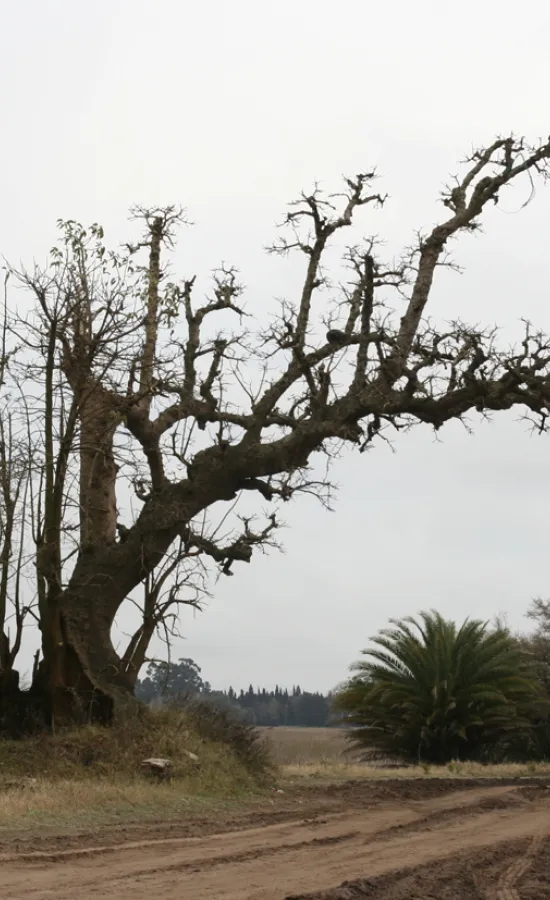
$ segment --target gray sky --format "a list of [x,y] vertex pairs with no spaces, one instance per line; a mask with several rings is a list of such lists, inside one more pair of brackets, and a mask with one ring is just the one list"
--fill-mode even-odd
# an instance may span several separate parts
[[[0,146],[0,250],[10,261],[43,259],[53,241],[57,217],[102,222],[112,243],[122,239],[129,205],[183,203],[197,226],[183,234],[176,262],[181,275],[206,274],[223,259],[240,267],[250,307],[264,312],[277,294],[292,297],[299,288],[297,264],[273,263],[262,253],[287,202],[315,179],[336,188],[340,175],[377,165],[392,199],[382,213],[369,212],[361,221],[365,233],[377,231],[387,237],[389,254],[410,241],[415,228],[434,224],[440,187],[470,147],[512,130],[535,139],[550,132],[548,109],[550,9],[541,1],[444,4],[430,0],[370,4],[360,0],[280,0],[276,5],[243,0],[184,3],[179,0],[99,0],[87,4],[66,0],[21,0],[3,7],[0,31],[0,101],[3,136]],[[550,593],[547,559],[550,475],[548,438],[533,438],[517,412],[478,427],[473,438],[458,424],[445,427],[437,443],[428,428],[400,438],[393,453],[383,446],[362,457],[347,452],[333,472],[341,488],[333,515],[307,499],[286,508],[285,554],[258,558],[233,578],[221,580],[204,614],[181,622],[187,638],[174,648],[174,655],[193,656],[216,687],[300,683],[304,688],[326,690],[342,679],[368,637],[391,617],[434,606],[448,616],[508,614],[511,625],[520,626],[531,597]],[[486,219],[486,233],[453,248],[466,274],[439,276],[432,295],[431,316],[501,324],[504,344],[521,335],[520,316],[550,330],[548,232],[550,192],[539,189],[533,204],[515,216],[528,194],[525,187],[510,194]]]

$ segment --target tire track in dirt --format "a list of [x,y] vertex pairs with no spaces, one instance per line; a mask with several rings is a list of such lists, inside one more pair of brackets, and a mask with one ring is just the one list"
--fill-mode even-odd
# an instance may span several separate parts
[[[362,810],[360,814],[361,820],[368,814],[370,827],[377,836],[410,826],[432,821],[435,816],[445,817],[482,811],[485,803],[496,804],[512,802],[519,792],[508,784],[470,790],[464,790],[427,800],[410,800],[399,803],[387,803],[381,808],[375,807],[370,810]],[[180,846],[204,846],[205,838],[184,836],[132,841],[116,844],[95,844],[62,850],[0,853],[0,865],[9,862],[62,862],[76,859],[143,849],[162,849],[175,850]],[[348,824],[350,820],[350,810],[325,815],[325,818],[310,817],[235,831],[224,831],[208,836],[209,841],[224,841],[231,837],[238,838],[241,834],[248,844],[253,846],[258,835],[263,843],[270,836],[274,845],[295,834],[297,828],[318,830],[324,826],[337,826],[340,822]]]
[[210,836],[223,831],[229,832],[292,822],[298,819],[312,819],[343,812],[387,807],[393,803],[403,806],[411,801],[425,801],[445,797],[449,799],[456,793],[468,791],[471,798],[477,789],[496,787],[521,788],[522,794],[531,789],[539,792],[542,786],[550,786],[548,777],[533,776],[526,778],[476,778],[384,779],[321,783],[300,782],[287,784],[285,793],[276,797],[257,798],[250,806],[216,809],[183,808],[179,819],[111,823],[98,826],[94,830],[73,828],[61,832],[52,826],[13,831],[0,829],[0,854],[19,853],[41,850],[59,851],[96,846],[117,846],[123,843]]
[[532,865],[539,853],[543,843],[544,837],[544,833],[539,833],[534,837],[529,846],[527,852],[505,869],[494,892],[494,900],[521,900],[520,894],[516,887]]
[[[200,838],[169,839],[125,844],[118,847],[90,847],[59,853],[38,853],[0,857],[0,894],[4,900],[75,900],[122,900],[149,900],[152,894],[164,900],[181,900],[182,896],[205,900],[280,900],[290,891],[316,891],[347,879],[378,875],[506,841],[550,832],[550,816],[546,804],[537,798],[521,803],[521,791],[504,786],[450,794],[431,800],[394,802],[374,808],[326,817],[322,823],[304,820]],[[505,808],[487,809],[482,806],[490,800]],[[437,828],[435,835],[429,828],[430,815]],[[399,833],[398,825],[406,826],[407,834]],[[512,900],[505,893],[497,900]],[[510,880],[501,887],[514,886]],[[415,821],[422,829],[415,832]]]
[[[503,842],[471,851],[462,851],[451,856],[404,869],[398,869],[377,876],[348,880],[335,887],[311,893],[287,896],[284,900],[429,900],[495,900],[498,886],[502,884],[503,875],[510,866],[510,862],[522,859],[528,854],[534,838]],[[519,885],[520,900],[547,900],[550,896],[550,836],[542,841]]]

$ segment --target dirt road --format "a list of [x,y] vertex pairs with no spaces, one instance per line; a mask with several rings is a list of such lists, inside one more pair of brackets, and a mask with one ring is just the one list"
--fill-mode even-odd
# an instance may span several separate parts
[[[243,817],[228,822],[190,823],[163,835],[162,828],[128,831],[118,842],[114,830],[94,835],[37,839],[32,843],[4,841],[0,846],[0,897],[4,900],[97,900],[152,900],[275,900],[312,894],[317,898],[390,900],[483,898],[487,900],[528,900],[550,898],[550,789],[544,784],[469,786],[445,783],[395,781],[382,786],[363,783],[301,793],[295,802],[285,799],[248,821]],[[343,881],[361,880],[336,889]]]

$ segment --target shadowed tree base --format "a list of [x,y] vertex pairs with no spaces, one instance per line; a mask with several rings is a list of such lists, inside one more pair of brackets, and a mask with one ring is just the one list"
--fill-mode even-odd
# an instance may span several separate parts
[[111,725],[118,719],[123,719],[138,713],[142,705],[134,696],[130,685],[125,689],[119,684],[104,687],[102,691],[93,685],[82,669],[75,654],[65,651],[65,663],[62,682],[52,679],[52,672],[42,663],[37,670],[30,688],[22,690],[19,684],[19,672],[13,671],[0,684],[0,736],[15,738],[29,736],[45,730],[89,724]]

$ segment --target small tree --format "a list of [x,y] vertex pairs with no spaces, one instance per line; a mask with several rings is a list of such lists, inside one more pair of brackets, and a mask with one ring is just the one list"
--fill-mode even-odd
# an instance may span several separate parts
[[[173,208],[134,211],[143,233],[116,253],[107,249],[100,226],[86,230],[73,221],[60,223],[61,237],[46,267],[11,273],[35,300],[29,317],[5,309],[5,378],[0,389],[7,396],[32,460],[30,491],[33,511],[25,517],[19,504],[13,521],[31,521],[36,554],[25,557],[34,581],[42,655],[28,696],[49,722],[111,721],[113,715],[135,709],[134,686],[155,630],[174,628],[183,604],[197,604],[206,587],[204,562],[213,561],[227,577],[237,562],[250,562],[254,548],[274,544],[277,504],[305,491],[328,501],[330,482],[310,469],[316,453],[329,457],[345,443],[364,451],[385,436],[386,429],[404,429],[418,423],[437,428],[474,410],[484,415],[518,405],[532,412],[544,428],[550,400],[550,345],[544,336],[528,327],[519,349],[504,353],[496,345],[494,332],[456,322],[440,332],[425,317],[437,268],[451,264],[447,249],[452,238],[479,230],[484,208],[521,177],[548,179],[550,141],[531,146],[510,136],[471,154],[461,175],[443,192],[444,217],[395,261],[383,261],[376,240],[353,241],[343,255],[350,277],[329,303],[319,304],[320,292],[329,285],[325,261],[333,239],[351,227],[360,211],[384,204],[372,171],[345,180],[341,194],[304,193],[286,214],[285,231],[271,252],[301,254],[306,270],[294,302],[284,301],[266,328],[254,331],[243,305],[242,288],[233,269],[224,267],[214,275],[211,295],[198,300],[194,276],[179,281],[169,273],[167,257],[183,215]],[[0,658],[0,719],[18,690],[12,650],[6,651],[8,611],[0,604],[2,651]],[[137,604],[142,619],[125,647],[114,648],[111,631],[123,603]],[[233,511],[244,494],[270,505],[261,524]],[[23,503],[17,466],[9,468],[9,496]]]
[[136,696],[146,702],[155,699],[172,699],[178,695],[197,694],[208,688],[201,675],[201,669],[191,658],[181,659],[177,663],[163,662],[150,662],[147,669],[147,676],[136,684]]
[[351,736],[354,743],[381,755],[396,756],[406,760],[444,763],[454,759],[487,759],[513,753],[530,732],[534,710],[541,702],[539,687],[518,642],[503,628],[490,629],[480,621],[466,621],[458,627],[435,612],[421,614],[419,619],[392,620],[392,626],[371,639],[372,647],[362,652],[365,658],[352,666],[356,673],[335,698],[335,709],[347,713],[349,723],[358,727]]

